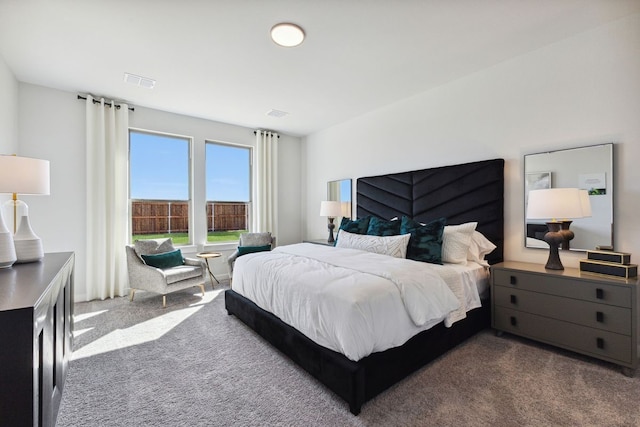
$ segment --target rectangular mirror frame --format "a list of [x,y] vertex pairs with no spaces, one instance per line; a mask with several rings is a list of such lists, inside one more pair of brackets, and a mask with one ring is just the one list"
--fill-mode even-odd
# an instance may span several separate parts
[[[592,214],[590,218],[577,219],[572,222],[571,229],[576,235],[570,243],[570,250],[579,251],[592,250],[598,247],[609,246],[613,248],[614,238],[613,232],[614,216],[614,143],[596,145],[524,155],[524,245],[528,248],[549,248],[545,241],[540,240],[546,231],[546,224],[541,220],[527,220],[526,216],[528,192],[533,189],[546,188],[561,188],[565,187],[582,188],[590,191]],[[594,182],[598,183],[598,188],[587,188]]]

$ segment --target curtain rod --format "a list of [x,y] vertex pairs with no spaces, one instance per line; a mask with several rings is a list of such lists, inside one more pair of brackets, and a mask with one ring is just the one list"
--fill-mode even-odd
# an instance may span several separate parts
[[[80,95],[77,95],[77,99],[82,100],[86,100],[87,98]],[[101,101],[94,99],[91,101],[95,104],[100,104],[101,102]],[[122,108],[121,107],[121,105],[117,104],[115,104],[115,108],[118,109]],[[133,107],[128,107],[128,110],[133,111],[135,111]],[[107,105],[109,107],[111,107],[112,106],[108,104],[104,104]]]
[[[260,131],[269,132],[276,133],[276,132],[268,130],[262,130]],[[253,131],[254,135],[258,134],[257,133],[257,131]],[[279,133],[277,136],[278,140],[280,137]]]

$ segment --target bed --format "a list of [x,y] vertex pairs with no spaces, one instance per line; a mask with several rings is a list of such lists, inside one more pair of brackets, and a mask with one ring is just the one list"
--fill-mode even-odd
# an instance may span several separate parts
[[[465,318],[447,327],[443,321],[417,333],[401,345],[381,351],[375,351],[357,360],[323,345],[318,344],[296,329],[233,289],[225,292],[225,303],[228,313],[238,318],[347,402],[352,413],[357,415],[364,403],[424,365],[490,325],[490,311],[488,293],[484,294],[480,307],[468,311]],[[362,178],[357,179],[357,218],[373,215],[380,218],[407,217],[425,223],[435,218],[446,217],[449,225],[478,221],[477,230],[497,246],[486,258],[489,265],[503,260],[503,222],[504,161],[500,159],[491,160]]]

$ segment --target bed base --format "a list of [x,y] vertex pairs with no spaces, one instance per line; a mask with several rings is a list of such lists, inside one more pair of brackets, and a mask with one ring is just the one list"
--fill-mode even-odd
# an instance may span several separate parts
[[358,415],[363,404],[402,379],[490,325],[490,306],[487,299],[483,301],[483,306],[467,313],[467,318],[455,323],[451,328],[447,328],[441,323],[413,337],[402,346],[371,354],[357,362],[350,360],[340,353],[328,349],[317,344],[295,329],[281,321],[278,317],[260,308],[256,304],[232,290],[226,290],[225,295],[225,305],[229,315],[234,315],[340,397],[347,401],[351,413]]

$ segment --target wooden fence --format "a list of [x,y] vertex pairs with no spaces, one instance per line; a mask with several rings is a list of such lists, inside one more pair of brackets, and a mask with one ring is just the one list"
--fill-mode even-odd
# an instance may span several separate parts
[[[149,234],[158,234],[188,232],[188,202],[184,201],[149,200],[133,200],[131,208],[132,216],[132,235]],[[207,202],[206,210],[208,231],[223,231],[244,230],[248,229],[248,203],[238,202]]]

